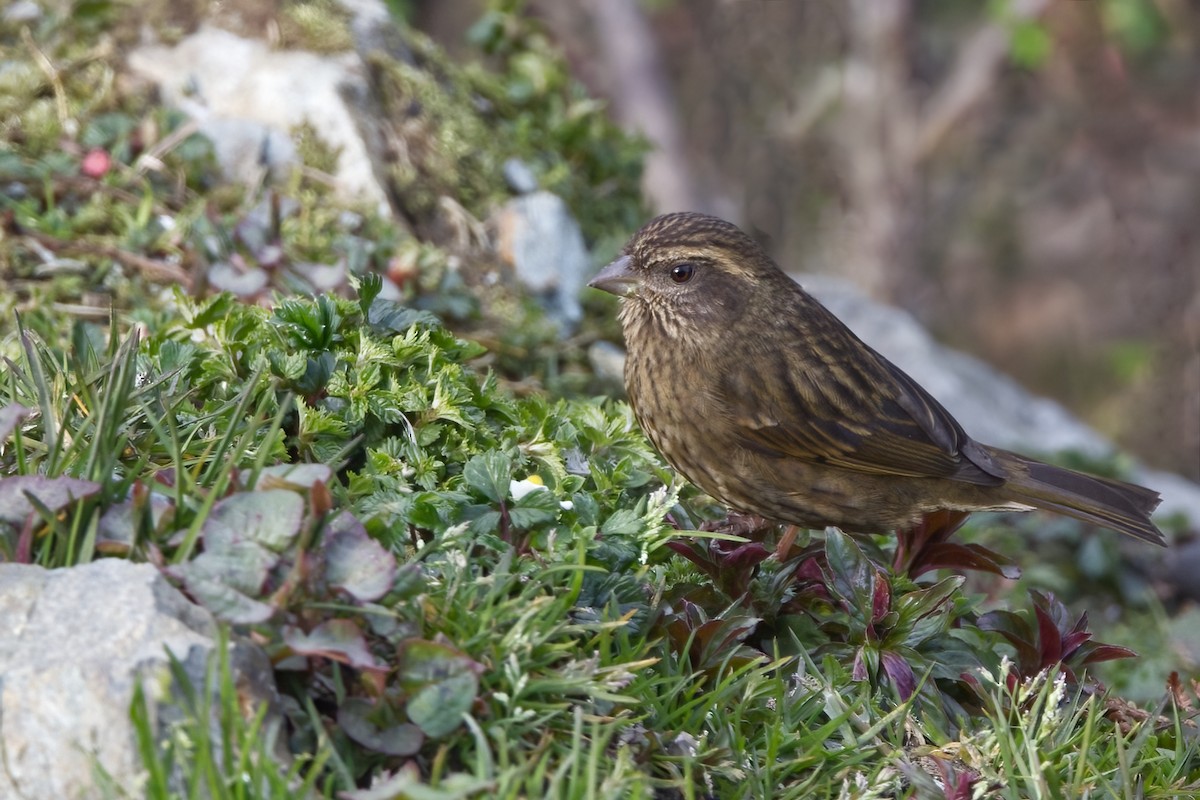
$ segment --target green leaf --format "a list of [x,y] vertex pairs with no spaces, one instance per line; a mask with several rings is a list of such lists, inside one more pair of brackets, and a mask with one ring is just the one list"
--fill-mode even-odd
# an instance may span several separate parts
[[548,490],[543,489],[530,492],[508,508],[509,519],[512,525],[518,528],[527,529],[539,524],[553,521],[557,519],[560,508],[559,503],[555,495]]
[[511,458],[503,451],[493,451],[470,458],[463,470],[463,475],[468,487],[475,490],[494,503],[498,504],[504,501],[508,494],[513,468]]
[[478,693],[478,678],[471,672],[461,672],[423,687],[407,702],[406,710],[411,721],[420,728],[423,733],[431,738],[444,737],[461,725],[463,715],[469,711]]
[[417,726],[409,723],[402,723],[382,727],[373,720],[375,705],[363,698],[350,697],[338,709],[337,721],[342,730],[353,740],[377,752],[395,756],[410,756],[418,753],[426,737]]
[[630,536],[639,533],[643,528],[643,520],[637,511],[621,507],[612,513],[601,526],[602,535],[621,536]]
[[849,536],[837,529],[831,529],[826,536],[825,547],[829,571],[828,588],[845,602],[848,610],[852,616],[865,622],[871,620],[876,569],[866,557],[856,542]]
[[478,693],[478,676],[484,671],[482,666],[451,646],[441,643],[418,639],[410,639],[401,644],[397,677],[402,688],[411,694],[406,709],[410,720],[421,728],[424,733],[433,738],[444,736],[461,725],[463,714],[469,710]]
[[433,313],[404,306],[394,301],[382,299],[377,299],[371,304],[367,318],[368,322],[376,333],[404,333],[415,325],[440,326],[441,322]]

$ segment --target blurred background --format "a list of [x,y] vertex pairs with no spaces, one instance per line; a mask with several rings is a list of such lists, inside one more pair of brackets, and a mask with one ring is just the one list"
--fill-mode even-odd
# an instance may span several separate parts
[[[643,180],[653,210],[698,209],[726,216],[754,233],[787,270],[843,275],[874,297],[908,309],[944,342],[983,357],[1035,391],[1056,398],[1149,465],[1200,479],[1200,7],[1190,0],[1000,0],[990,3],[893,0],[547,0],[520,4],[540,21],[591,91],[607,99],[621,124],[646,136],[653,146]],[[467,34],[488,5],[481,0],[408,2],[406,16],[458,57],[474,58]]]

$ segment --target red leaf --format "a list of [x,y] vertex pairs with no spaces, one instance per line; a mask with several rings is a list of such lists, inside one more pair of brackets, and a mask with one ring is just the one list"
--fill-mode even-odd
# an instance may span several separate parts
[[1047,667],[1062,660],[1062,642],[1060,633],[1050,616],[1040,605],[1035,605],[1034,610],[1038,624],[1039,646],[1042,668]]
[[872,611],[871,624],[878,622],[887,614],[891,607],[891,598],[890,585],[886,577],[882,572],[877,570],[875,576],[872,600]]

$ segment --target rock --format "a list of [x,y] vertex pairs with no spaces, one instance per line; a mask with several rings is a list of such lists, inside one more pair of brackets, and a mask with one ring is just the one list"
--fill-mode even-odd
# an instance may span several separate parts
[[498,252],[502,260],[512,268],[518,280],[541,299],[549,315],[566,331],[572,330],[583,316],[579,296],[592,270],[591,261],[580,228],[562,199],[548,191],[537,191],[510,200],[493,216]]
[[[151,566],[110,558],[75,568],[51,570],[29,565],[0,564],[0,797],[26,800],[101,797],[94,775],[99,765],[128,796],[139,796],[142,767],[129,714],[135,685],[141,680],[157,731],[182,713],[170,700],[167,649],[182,663],[194,687],[202,687],[208,658],[215,648],[216,626],[209,612],[191,603]],[[241,697],[277,705],[270,664],[260,649],[240,644],[231,649],[231,662]]]
[[[366,202],[386,211],[387,196],[376,176],[370,155],[356,120],[355,106],[369,96],[362,59],[356,52],[332,55],[272,49],[266,42],[242,37],[220,28],[203,26],[171,47],[159,44],[144,45],[130,52],[127,62],[134,73],[155,83],[168,103],[186,112],[213,143],[222,168],[234,179],[253,184],[265,169],[274,176],[298,162],[290,131],[307,122],[327,146],[340,152],[335,176],[337,194],[345,201]],[[380,4],[362,0],[358,5],[371,9]]]
[[616,345],[600,339],[589,346],[587,354],[590,365],[597,378],[609,384],[617,386],[623,385],[624,351]]
[[0,16],[4,22],[16,25],[23,23],[29,23],[39,20],[43,14],[39,5],[31,0],[18,0],[6,8]]
[[506,182],[512,191],[518,194],[530,194],[538,189],[537,179],[530,167],[519,159],[511,158],[505,161],[502,167],[503,174]]

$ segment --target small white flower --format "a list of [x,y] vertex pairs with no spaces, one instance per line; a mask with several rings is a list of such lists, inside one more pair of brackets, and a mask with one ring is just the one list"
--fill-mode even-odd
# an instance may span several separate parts
[[534,491],[541,490],[546,490],[546,488],[540,481],[533,478],[522,480],[510,480],[510,494],[515,501],[519,501],[524,497]]

